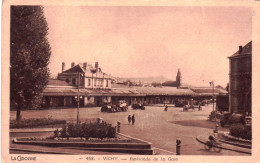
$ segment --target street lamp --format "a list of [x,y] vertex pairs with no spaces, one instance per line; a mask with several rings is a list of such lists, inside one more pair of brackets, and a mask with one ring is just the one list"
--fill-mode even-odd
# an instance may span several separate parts
[[210,86],[212,86],[213,93],[212,97],[213,105],[213,110],[215,121],[216,128],[215,131],[218,132],[217,129],[218,131],[218,126],[217,122],[216,118],[217,120],[216,116],[216,112],[214,108],[214,81],[209,82],[210,84]]
[[209,82],[210,84],[210,86],[212,86],[213,93],[212,97],[213,103],[213,113],[214,111],[214,81]]
[[74,97],[76,98],[75,99],[77,102],[77,124],[79,124],[79,109],[80,99],[84,98],[83,97],[79,95],[80,79],[81,78],[79,77],[83,75],[78,72],[78,95]]

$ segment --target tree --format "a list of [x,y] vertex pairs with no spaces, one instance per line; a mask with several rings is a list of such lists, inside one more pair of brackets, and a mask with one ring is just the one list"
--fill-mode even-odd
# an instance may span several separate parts
[[16,120],[19,121],[21,117],[21,110],[35,107],[39,105],[40,95],[43,90],[48,83],[49,71],[48,67],[51,51],[49,43],[47,39],[48,29],[48,25],[43,13],[43,7],[39,6],[11,6],[11,20],[10,61],[10,97],[11,107],[15,107],[17,111]]

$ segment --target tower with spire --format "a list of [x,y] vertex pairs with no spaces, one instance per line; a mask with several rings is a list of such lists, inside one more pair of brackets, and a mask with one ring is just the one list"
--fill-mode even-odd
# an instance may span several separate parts
[[180,69],[178,69],[177,76],[176,77],[176,81],[177,87],[180,87],[181,85],[182,79]]

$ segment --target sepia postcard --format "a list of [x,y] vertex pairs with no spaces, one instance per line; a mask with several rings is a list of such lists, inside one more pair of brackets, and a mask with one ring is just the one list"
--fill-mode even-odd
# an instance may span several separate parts
[[259,100],[259,84],[260,18],[260,2],[256,0],[216,1],[192,0],[186,1],[120,0],[82,1],[55,0],[51,1],[34,1],[4,0],[2,6],[2,100],[1,106],[2,118],[2,162],[126,162],[259,162],[260,141]]

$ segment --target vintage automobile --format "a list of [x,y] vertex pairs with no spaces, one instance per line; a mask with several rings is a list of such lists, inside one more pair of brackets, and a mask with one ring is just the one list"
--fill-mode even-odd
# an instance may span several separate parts
[[184,105],[183,107],[183,111],[188,111],[190,109],[194,109],[192,110],[196,109],[192,106],[194,105]]
[[140,104],[132,104],[132,108],[134,109],[138,109],[145,110],[145,109],[144,105],[139,103]]
[[116,112],[127,111],[128,107],[125,101],[123,100],[119,100],[117,104],[118,105],[114,105],[110,103],[111,104],[107,104],[101,107],[101,112],[107,112],[111,113]]
[[175,103],[175,107],[185,107],[183,106],[188,105],[188,100],[176,100]]
[[101,112],[110,112],[108,113],[116,112],[116,110],[115,106],[111,105],[113,104],[107,104],[109,105],[105,105],[101,107]]
[[183,107],[183,111],[189,111],[187,110],[191,109],[195,110],[195,108],[198,108],[198,111],[202,110],[202,107],[199,105],[184,105]]
[[117,111],[127,111],[128,107],[128,106],[125,100],[119,100],[118,103],[118,105],[116,105],[117,109]]

